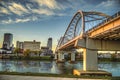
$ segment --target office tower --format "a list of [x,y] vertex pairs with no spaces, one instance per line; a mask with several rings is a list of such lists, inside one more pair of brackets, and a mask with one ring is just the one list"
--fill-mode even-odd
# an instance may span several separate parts
[[13,35],[14,34],[8,33],[4,33],[4,37],[3,46],[2,45],[3,49],[8,49],[8,50],[12,48]]
[[52,38],[50,38],[52,37],[48,38],[47,46],[51,51],[52,49]]

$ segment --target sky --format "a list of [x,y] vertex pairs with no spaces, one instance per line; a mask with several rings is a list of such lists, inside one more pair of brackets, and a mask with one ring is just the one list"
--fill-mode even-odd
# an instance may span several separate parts
[[39,41],[41,42],[41,46],[46,46],[48,38],[51,37],[53,38],[53,50],[54,50],[57,44],[58,39],[64,34],[71,20],[74,15],[78,10],[87,11],[95,11],[102,12],[109,15],[112,15],[119,11],[120,11],[120,0],[0,0],[0,47],[2,46],[4,33],[12,33],[13,35],[13,44],[16,45],[16,41],[32,41],[34,40]]

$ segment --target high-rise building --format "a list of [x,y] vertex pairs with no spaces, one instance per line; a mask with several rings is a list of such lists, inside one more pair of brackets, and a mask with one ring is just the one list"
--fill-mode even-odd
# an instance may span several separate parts
[[51,51],[52,49],[52,38],[50,38],[52,37],[48,38],[47,46]]
[[8,49],[8,50],[12,48],[13,35],[14,34],[8,33],[4,33],[4,39],[2,48],[4,49]]

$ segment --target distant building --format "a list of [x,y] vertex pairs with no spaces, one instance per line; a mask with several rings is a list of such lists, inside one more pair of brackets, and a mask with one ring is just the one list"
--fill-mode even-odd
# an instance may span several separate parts
[[111,54],[109,53],[99,53],[98,56],[98,58],[111,58]]
[[40,46],[41,42],[36,42],[35,40],[33,41],[27,41],[21,42],[17,41],[16,44],[16,48],[22,49],[24,51],[28,49],[31,51],[40,51]]
[[17,41],[16,44],[16,48],[20,50],[18,51],[21,53],[23,53],[24,48],[23,45],[24,47],[24,42]]
[[2,48],[8,50],[10,50],[11,49],[13,45],[12,46],[13,38],[13,34],[9,33],[5,33],[4,35],[4,39]]
[[53,52],[52,53],[52,49],[51,51],[48,47],[41,47],[42,54],[40,55],[45,56],[51,56]]
[[35,40],[33,41],[24,41],[24,50],[30,49],[28,50],[32,51],[40,51],[40,43],[42,42],[36,42]]
[[52,49],[52,38],[50,38],[52,37],[48,38],[47,46],[51,51]]
[[44,53],[47,53],[49,49],[48,47],[41,47],[41,51]]
[[23,44],[24,42],[17,41],[16,44],[16,48],[24,49],[23,48]]

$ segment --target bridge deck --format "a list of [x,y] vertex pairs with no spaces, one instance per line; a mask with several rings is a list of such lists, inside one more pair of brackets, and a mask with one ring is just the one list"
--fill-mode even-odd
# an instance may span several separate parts
[[96,26],[98,27],[95,27],[88,31],[87,32],[86,34],[89,34],[89,37],[93,38],[102,39],[120,39],[120,12],[117,13],[111,17],[101,23]]

